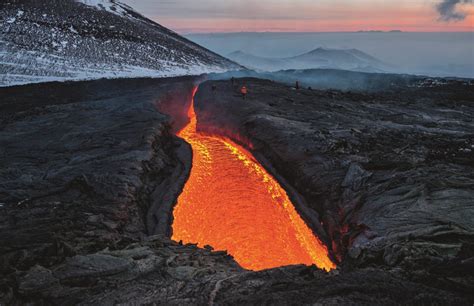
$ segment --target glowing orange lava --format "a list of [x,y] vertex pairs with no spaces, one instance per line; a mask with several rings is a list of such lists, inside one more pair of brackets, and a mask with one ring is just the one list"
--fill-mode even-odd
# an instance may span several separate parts
[[315,264],[319,267],[328,270],[333,269],[335,266],[328,256],[327,249],[312,232],[298,214],[283,188],[278,183],[252,156],[247,150],[227,139],[196,133],[197,120],[194,111],[194,100],[189,110],[190,123],[177,134],[191,144],[193,151],[193,163],[190,176],[174,210],[173,239],[177,241],[181,240],[186,243],[196,243],[200,246],[211,245],[217,250],[227,250],[243,268],[257,270],[295,264]]

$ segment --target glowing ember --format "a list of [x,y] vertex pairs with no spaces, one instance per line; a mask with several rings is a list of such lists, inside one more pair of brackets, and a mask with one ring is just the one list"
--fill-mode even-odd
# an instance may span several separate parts
[[193,151],[193,164],[191,174],[174,210],[173,239],[177,241],[181,240],[186,243],[196,243],[200,246],[211,245],[217,250],[227,250],[243,268],[257,270],[295,264],[316,265],[327,270],[333,269],[335,266],[328,257],[327,249],[312,232],[297,213],[286,193],[274,178],[243,148],[227,139],[196,133],[197,120],[192,102],[189,112],[190,122],[178,135],[191,144]]

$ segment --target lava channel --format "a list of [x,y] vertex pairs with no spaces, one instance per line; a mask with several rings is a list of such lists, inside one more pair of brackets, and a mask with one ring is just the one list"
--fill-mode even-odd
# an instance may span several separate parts
[[328,271],[336,267],[329,258],[327,248],[313,233],[298,214],[285,191],[273,177],[255,160],[250,152],[228,139],[196,132],[197,121],[193,99],[188,114],[190,122],[177,134],[192,146],[193,154],[193,162],[190,176],[174,210],[173,234],[172,239],[186,243],[196,243],[201,247],[209,245],[218,250],[227,250],[244,269],[259,270],[295,264],[315,265]]

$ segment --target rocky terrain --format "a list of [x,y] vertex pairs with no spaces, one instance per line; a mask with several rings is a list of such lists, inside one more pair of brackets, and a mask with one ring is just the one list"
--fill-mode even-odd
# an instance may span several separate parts
[[[160,221],[147,212],[159,210],[159,204],[170,205],[183,184],[189,170],[190,149],[171,134],[169,117],[158,112],[157,108],[176,101],[189,101],[194,79],[168,81],[159,80],[103,81],[88,83],[34,85],[2,89],[0,107],[0,225],[0,247],[1,251],[0,270],[3,276],[38,265],[46,267],[62,262],[65,258],[77,254],[86,254],[109,247],[129,243],[161,228],[164,235],[169,225],[169,209],[160,215]],[[154,197],[155,192],[172,200]]]
[[474,85],[474,79],[450,77],[452,78],[433,78],[425,76],[402,74],[378,73],[372,73],[342,70],[332,69],[304,69],[302,70],[285,70],[274,72],[259,72],[244,70],[225,73],[210,74],[209,79],[219,80],[230,79],[231,77],[244,78],[255,78],[271,80],[289,85],[295,86],[295,82],[298,81],[300,86],[308,89],[333,90],[333,89],[345,91],[374,93],[388,91],[406,91],[407,88],[428,88],[438,87],[465,88],[462,86],[469,86]]
[[211,72],[220,72],[241,68],[238,65],[180,36],[176,33],[144,17],[129,7],[114,0],[57,0],[47,1],[25,0],[0,1],[0,86],[7,86],[39,82],[129,77],[164,77],[188,75],[198,75]]
[[151,303],[172,305],[295,304],[443,304],[470,305],[474,302],[472,276],[474,244],[472,236],[473,160],[473,92],[471,87],[452,87],[420,89],[374,94],[297,90],[270,81],[246,79],[251,94],[245,102],[237,95],[229,80],[201,84],[196,100],[200,129],[225,134],[244,144],[252,143],[256,157],[295,189],[307,206],[299,208],[305,219],[322,223],[320,232],[339,261],[339,269],[327,273],[314,267],[292,266],[257,272],[243,270],[228,254],[170,241],[171,210],[189,172],[191,154],[189,146],[173,134],[186,123],[186,113],[197,78],[162,79],[106,80],[72,83],[49,83],[0,89],[0,261],[0,304],[82,304]]
[[[426,285],[450,290],[460,295],[473,293],[474,202],[474,87],[468,83],[457,83],[429,88],[407,87],[375,93],[306,90],[297,90],[274,82],[255,79],[239,79],[234,86],[228,81],[209,82],[201,85],[196,97],[196,109],[200,131],[228,136],[252,149],[263,164],[269,165],[304,198],[311,210],[301,211],[309,223],[321,222],[325,233],[318,232],[329,244],[344,268],[378,267],[383,270],[396,271],[408,279],[422,282]],[[240,84],[246,84],[250,91],[249,97],[244,101],[237,92]]]

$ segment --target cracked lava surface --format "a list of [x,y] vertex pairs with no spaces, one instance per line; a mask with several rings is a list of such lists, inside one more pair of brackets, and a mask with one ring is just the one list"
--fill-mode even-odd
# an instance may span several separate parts
[[297,264],[315,265],[328,271],[336,267],[329,258],[327,248],[313,233],[298,214],[285,191],[279,184],[255,159],[250,152],[228,139],[196,132],[197,121],[193,100],[188,113],[191,122],[177,134],[192,146],[193,154],[192,171],[174,210],[173,234],[172,239],[186,243],[197,243],[201,247],[209,245],[218,250],[227,250],[243,268],[251,270],[260,270],[282,266]]

